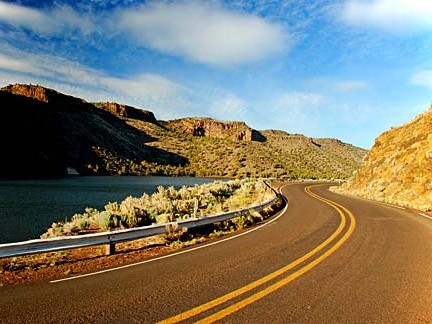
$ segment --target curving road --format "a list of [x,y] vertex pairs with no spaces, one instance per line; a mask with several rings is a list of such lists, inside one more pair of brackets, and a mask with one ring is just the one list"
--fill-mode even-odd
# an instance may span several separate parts
[[63,281],[43,282],[0,288],[0,323],[49,323],[53,322],[84,323],[173,323],[208,322],[233,323],[432,323],[432,220],[406,210],[368,201],[336,195],[327,190],[328,185],[303,184],[291,184],[283,187],[283,193],[290,202],[285,211],[262,226],[243,232],[240,236],[199,246],[176,255],[124,268]]

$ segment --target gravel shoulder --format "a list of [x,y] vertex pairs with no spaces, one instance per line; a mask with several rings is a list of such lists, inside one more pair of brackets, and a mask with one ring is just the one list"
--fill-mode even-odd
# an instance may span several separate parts
[[0,259],[0,286],[6,286],[42,280],[49,280],[58,279],[73,274],[84,273],[139,261],[151,258],[160,255],[169,253],[181,248],[181,244],[171,244],[163,235],[116,244],[116,253],[113,255],[106,255],[106,246],[100,246],[70,250],[17,257]]

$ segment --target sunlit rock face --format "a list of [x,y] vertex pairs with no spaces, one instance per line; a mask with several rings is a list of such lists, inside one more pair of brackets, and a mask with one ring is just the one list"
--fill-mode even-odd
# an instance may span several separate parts
[[110,112],[111,113],[120,117],[129,118],[140,120],[153,123],[157,122],[153,112],[146,110],[142,109],[138,109],[130,106],[113,102],[102,102],[98,103],[95,103],[95,106]]
[[225,121],[220,121],[209,118],[185,118],[171,121],[167,122],[167,125],[177,131],[181,131],[186,134],[196,136],[203,136],[228,139],[236,141],[244,141],[248,142],[253,141],[258,141],[262,142],[266,139],[259,133],[251,128],[243,122]]
[[342,186],[341,191],[372,199],[380,200],[426,211],[432,211],[432,106],[428,111],[420,115],[410,122],[402,126],[386,131],[377,138],[373,147],[367,156],[362,166],[351,180]]

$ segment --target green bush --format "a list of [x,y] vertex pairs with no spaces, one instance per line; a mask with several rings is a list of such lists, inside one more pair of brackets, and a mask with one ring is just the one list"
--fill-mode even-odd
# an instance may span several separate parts
[[100,229],[103,230],[108,230],[112,228],[114,223],[111,216],[113,215],[109,212],[107,211],[103,211],[99,213],[98,220],[98,224]]

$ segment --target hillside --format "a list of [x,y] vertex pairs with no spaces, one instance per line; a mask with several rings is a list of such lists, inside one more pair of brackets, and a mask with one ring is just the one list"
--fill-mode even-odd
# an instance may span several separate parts
[[260,131],[253,130],[243,122],[224,122],[206,118],[187,118],[169,121],[157,121],[152,112],[116,103],[91,103],[40,86],[26,85],[10,85],[0,90],[0,143],[6,153],[0,163],[0,177],[58,176],[67,174],[67,170],[75,170],[81,175],[176,175],[241,177],[250,176],[305,178],[348,178],[360,164],[367,151],[333,139],[312,139],[301,135],[272,130]]
[[[15,85],[3,88],[0,92],[0,143],[4,153],[0,162],[0,177],[37,177],[65,175],[68,167],[74,169],[81,174],[106,174],[121,173],[126,167],[121,164],[131,161],[140,161],[144,160],[161,165],[173,164],[180,165],[188,162],[185,158],[147,146],[143,143],[155,140],[149,135],[130,126],[123,120],[109,112],[83,100],[62,94],[39,86]],[[98,169],[106,155],[116,163],[115,169],[108,170]]]
[[373,147],[355,176],[340,188],[336,188],[337,191],[356,195],[367,198],[374,199],[427,211],[432,211],[432,136],[431,132],[432,126],[432,106],[428,111],[420,115],[412,121],[402,126],[390,130],[384,133],[377,138]]

